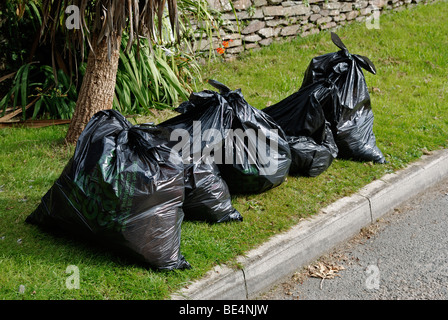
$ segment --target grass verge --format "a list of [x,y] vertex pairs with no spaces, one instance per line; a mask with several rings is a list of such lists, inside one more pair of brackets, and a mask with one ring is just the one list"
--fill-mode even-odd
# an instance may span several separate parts
[[[337,159],[328,170],[316,178],[290,177],[279,187],[259,195],[234,197],[233,204],[244,216],[244,222],[215,225],[195,222],[183,222],[181,251],[194,268],[184,271],[162,272],[145,269],[88,243],[81,243],[43,233],[38,229],[23,222],[39,203],[41,198],[57,178],[73,152],[73,148],[65,148],[62,142],[68,127],[63,126],[34,129],[0,129],[0,299],[165,299],[188,282],[199,278],[216,264],[230,263],[236,266],[233,259],[262,243],[274,234],[285,230],[339,198],[352,194],[363,186],[387,173],[400,169],[430,150],[448,147],[447,86],[446,76],[448,69],[448,24],[442,22],[448,14],[448,5],[444,0],[430,5],[421,5],[405,11],[389,13],[380,17],[380,29],[369,30],[361,23],[350,25],[336,31],[351,52],[368,56],[375,64],[378,71],[377,75],[365,74],[370,89],[375,122],[374,129],[378,145],[385,155],[389,163],[384,166]],[[303,74],[310,60],[315,56],[336,50],[327,31],[317,35],[284,43],[276,43],[262,50],[245,54],[237,60],[230,63],[217,63],[203,72],[206,77],[216,79],[233,88],[241,88],[246,100],[253,106],[261,109],[290,95],[300,87]],[[80,273],[80,290],[69,290],[66,286],[67,275],[66,270],[69,265],[77,265]]]

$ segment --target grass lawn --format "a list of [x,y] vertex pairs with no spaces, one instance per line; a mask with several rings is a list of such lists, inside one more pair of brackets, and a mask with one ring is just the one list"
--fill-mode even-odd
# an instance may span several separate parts
[[[339,198],[349,195],[370,182],[405,166],[431,150],[448,147],[448,43],[448,2],[440,1],[430,5],[421,5],[406,11],[389,13],[380,17],[380,29],[367,29],[364,23],[353,24],[338,30],[338,34],[351,52],[367,56],[373,61],[378,71],[376,75],[365,73],[370,90],[375,121],[374,130],[378,145],[389,163],[384,166],[337,159],[327,171],[315,178],[289,177],[284,184],[263,194],[235,197],[232,203],[244,216],[244,222],[213,225],[196,222],[183,222],[181,251],[192,266],[191,270],[161,272],[143,268],[90,244],[52,236],[24,222],[59,175],[75,149],[65,147],[62,142],[68,126],[59,126],[36,129],[0,129],[0,299],[168,299],[171,293],[193,280],[198,279],[215,265],[227,263],[236,267],[235,258],[267,240],[272,235],[285,230]],[[240,59],[226,63],[217,63],[204,71],[204,77],[219,80],[234,89],[241,88],[246,100],[253,106],[261,109],[290,95],[300,87],[304,71],[314,56],[338,50],[332,43],[328,31],[317,35],[284,43],[276,43],[262,50],[245,54]],[[76,290],[66,288],[67,268],[70,264],[79,267],[80,288]]]

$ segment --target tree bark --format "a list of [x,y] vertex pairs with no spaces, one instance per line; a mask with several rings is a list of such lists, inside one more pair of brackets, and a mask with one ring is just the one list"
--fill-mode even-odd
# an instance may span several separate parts
[[116,82],[116,76],[118,67],[121,36],[112,36],[112,41],[116,41],[116,50],[113,49],[114,46],[111,42],[111,55],[109,60],[108,53],[108,45],[105,37],[98,45],[97,40],[97,36],[93,35],[91,44],[94,52],[90,51],[87,62],[86,70],[79,93],[74,113],[65,139],[66,143],[71,144],[76,143],[80,135],[91,118],[96,113],[102,110],[112,109]]

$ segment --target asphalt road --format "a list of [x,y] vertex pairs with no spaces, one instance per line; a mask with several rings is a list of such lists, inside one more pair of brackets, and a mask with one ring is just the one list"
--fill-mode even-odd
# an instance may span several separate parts
[[324,255],[308,266],[299,270],[258,298],[262,300],[417,300],[448,300],[448,178],[422,194],[412,199],[383,217],[376,223],[362,230],[357,236]]

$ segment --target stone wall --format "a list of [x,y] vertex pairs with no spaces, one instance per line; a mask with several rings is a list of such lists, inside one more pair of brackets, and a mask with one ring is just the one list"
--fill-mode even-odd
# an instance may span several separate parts
[[[225,46],[225,56],[230,57],[249,49],[255,49],[270,45],[274,41],[297,37],[305,37],[311,34],[318,33],[323,30],[333,30],[338,27],[354,21],[365,21],[367,28],[379,28],[380,14],[388,10],[402,10],[416,5],[421,2],[428,2],[436,0],[322,0],[287,1],[277,0],[233,0],[234,11],[228,0],[208,0],[211,8],[221,12],[224,23],[219,33],[219,37],[214,38],[213,49],[224,48],[223,41]],[[210,50],[210,41],[202,41],[195,49],[201,51]]]

